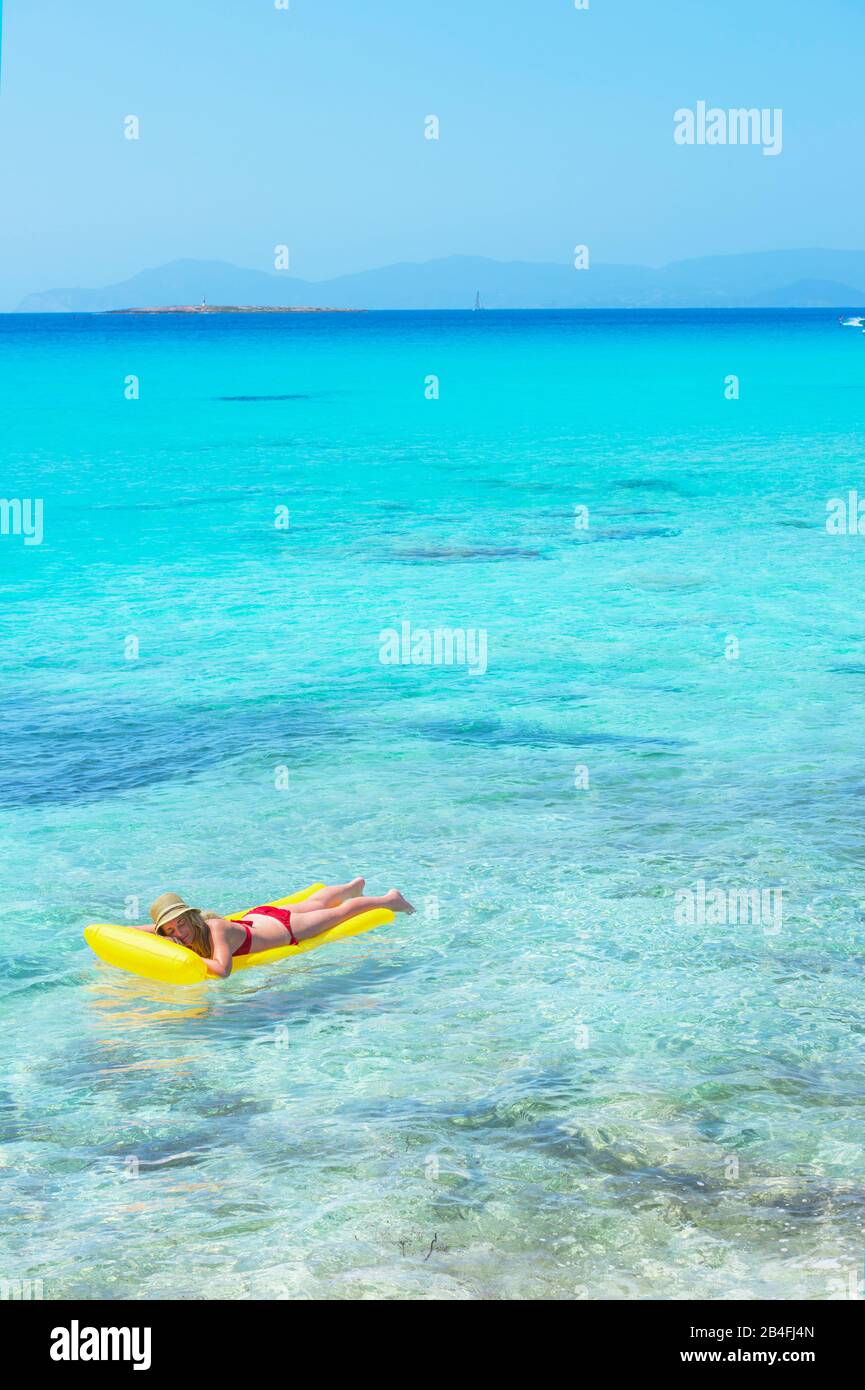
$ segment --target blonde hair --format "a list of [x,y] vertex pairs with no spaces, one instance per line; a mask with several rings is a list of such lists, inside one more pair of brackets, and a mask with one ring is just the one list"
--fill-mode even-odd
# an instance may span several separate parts
[[[189,909],[174,920],[175,927],[182,922],[189,927],[193,934],[193,939],[187,948],[203,958],[211,958],[213,953],[213,945],[210,930],[207,924],[206,918],[218,915],[214,913],[203,914],[199,909]],[[158,929],[158,934],[164,935],[164,929]]]

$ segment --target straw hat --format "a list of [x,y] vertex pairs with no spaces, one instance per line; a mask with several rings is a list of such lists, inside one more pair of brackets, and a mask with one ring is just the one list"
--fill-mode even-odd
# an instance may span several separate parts
[[150,907],[150,915],[156,929],[158,931],[184,913],[191,910],[187,903],[177,893],[167,892],[159,896]]

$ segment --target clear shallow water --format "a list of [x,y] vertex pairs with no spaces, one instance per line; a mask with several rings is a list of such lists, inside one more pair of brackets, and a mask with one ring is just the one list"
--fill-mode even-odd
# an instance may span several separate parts
[[[864,1221],[862,856],[865,539],[826,535],[825,500],[862,484],[863,339],[824,314],[667,314],[438,314],[224,319],[0,318],[3,495],[44,498],[44,544],[1,538],[0,1092],[1,1278],[43,1278],[46,1297],[234,1296],[371,1298],[842,1297],[861,1266]],[[101,967],[85,948],[80,929],[170,888],[222,911],[359,871],[376,891],[398,883],[420,907],[411,921],[203,991],[173,992]],[[379,632],[401,624],[487,629],[489,669],[381,665]],[[676,925],[675,893],[703,879],[711,887],[783,887],[784,925]],[[126,374],[141,376],[141,400],[123,400]],[[741,400],[723,399],[727,374],[741,376]],[[441,399],[423,399],[427,374],[441,376]],[[576,504],[590,507],[590,530],[574,531]],[[273,528],[275,506],[291,508],[289,532]],[[275,790],[276,766],[290,768],[290,792]]]

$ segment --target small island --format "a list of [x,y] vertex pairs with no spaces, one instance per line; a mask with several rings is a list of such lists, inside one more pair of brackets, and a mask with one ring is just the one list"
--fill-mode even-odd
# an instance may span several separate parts
[[273,314],[296,313],[361,313],[367,311],[355,309],[303,306],[232,306],[210,305],[204,303],[200,305],[137,307],[101,311],[108,314]]

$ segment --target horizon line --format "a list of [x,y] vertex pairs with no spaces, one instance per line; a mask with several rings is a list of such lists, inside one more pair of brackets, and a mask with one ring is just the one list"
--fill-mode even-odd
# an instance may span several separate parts
[[[255,306],[209,305],[203,310],[197,306],[130,306],[119,309],[15,310],[0,310],[0,317],[122,317],[136,315],[152,318],[174,315],[207,317],[211,315],[290,314],[312,315],[397,314],[492,314],[499,313],[542,314],[622,314],[631,313],[654,314],[697,313],[728,314],[742,313],[757,314],[831,314],[852,308],[850,301],[844,303],[820,305],[665,305],[515,306],[501,305],[477,309],[470,307],[357,308],[306,306]],[[854,307],[865,307],[865,290],[862,304]]]

